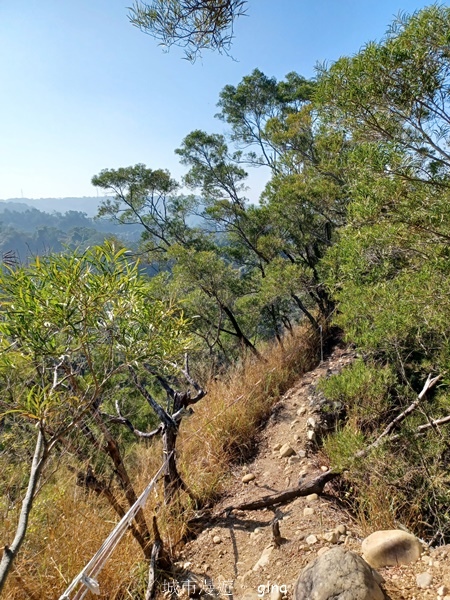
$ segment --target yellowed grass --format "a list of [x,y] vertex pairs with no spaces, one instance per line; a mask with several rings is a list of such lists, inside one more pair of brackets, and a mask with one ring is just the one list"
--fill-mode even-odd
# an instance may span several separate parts
[[[213,502],[225,489],[230,463],[246,456],[251,450],[258,430],[269,414],[272,406],[301,375],[313,367],[319,354],[317,338],[306,325],[298,328],[294,336],[284,340],[284,350],[278,345],[269,345],[263,351],[265,362],[248,361],[235,368],[220,380],[212,380],[207,387],[208,394],[195,408],[195,415],[183,422],[177,446],[180,473],[202,505]],[[52,484],[48,485],[36,502],[27,539],[4,592],[5,600],[45,599],[58,598],[101,545],[118,519],[105,501],[76,487],[73,474],[63,469]],[[122,600],[140,597],[145,587],[147,572],[141,550],[130,534],[127,534],[104,568],[99,578],[102,598]],[[150,495],[145,511],[148,524],[156,510],[161,533],[166,547],[171,553],[176,551],[187,531],[187,524],[195,509],[186,494],[170,509],[163,507],[162,491],[160,487]],[[133,452],[132,461],[137,489],[142,490],[162,463],[161,445],[157,442],[150,445],[137,446]],[[2,525],[1,539],[11,539],[15,523],[13,514]]]

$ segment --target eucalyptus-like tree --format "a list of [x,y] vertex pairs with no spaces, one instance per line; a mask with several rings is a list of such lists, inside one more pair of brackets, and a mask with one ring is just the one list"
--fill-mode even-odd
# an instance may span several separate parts
[[[181,362],[191,343],[183,313],[177,306],[157,299],[152,293],[149,280],[140,273],[139,265],[130,261],[124,249],[117,250],[110,244],[91,248],[81,254],[52,255],[35,261],[28,267],[3,267],[0,277],[0,380],[5,392],[0,402],[3,435],[10,433],[11,450],[14,455],[14,432],[18,433],[17,422],[36,440],[27,491],[24,498],[14,541],[5,540],[5,549],[0,566],[0,589],[4,583],[25,537],[30,513],[43,471],[51,457],[69,448],[78,474],[78,482],[106,498],[120,517],[136,502],[137,496],[122,451],[115,424],[125,426],[135,437],[148,439],[159,433],[166,434],[172,443],[181,415],[175,416],[160,405],[155,396],[156,385],[173,396],[176,411],[202,397],[199,389],[193,399],[187,391],[177,395],[170,384],[177,373],[192,383]],[[151,536],[141,509],[130,527],[146,557],[150,558]],[[143,404],[148,406],[147,429],[162,421],[155,431],[141,431],[133,421]],[[111,473],[116,485],[94,471],[99,454],[109,461]],[[170,498],[173,485],[180,485],[173,461],[166,472],[166,498]]]

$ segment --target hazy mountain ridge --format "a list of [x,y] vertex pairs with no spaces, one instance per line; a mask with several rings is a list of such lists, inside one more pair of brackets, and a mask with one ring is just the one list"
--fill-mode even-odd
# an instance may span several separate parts
[[[13,199],[0,201],[0,253],[13,251],[20,260],[26,260],[28,257],[53,251],[59,252],[67,248],[81,248],[102,243],[106,237],[114,236],[131,246],[139,240],[142,229],[138,226],[123,227],[106,219],[95,219],[80,209],[90,206],[90,212],[95,216],[100,198],[74,198],[54,199],[48,198],[39,200],[21,199]],[[45,211],[45,207],[52,212]],[[59,207],[58,211],[53,207]],[[95,211],[92,210],[95,204]]]

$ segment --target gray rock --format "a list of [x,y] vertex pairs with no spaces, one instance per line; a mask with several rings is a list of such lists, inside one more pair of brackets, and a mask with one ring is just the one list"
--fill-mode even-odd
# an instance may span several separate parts
[[375,579],[373,571],[369,565],[358,555],[340,547],[336,547],[318,557],[303,570],[295,586],[294,595],[294,600],[384,600],[385,596]]
[[387,530],[375,532],[368,536],[362,543],[362,547],[363,557],[372,567],[376,568],[406,564],[416,561],[420,557],[422,549],[420,542],[415,536],[402,530]]

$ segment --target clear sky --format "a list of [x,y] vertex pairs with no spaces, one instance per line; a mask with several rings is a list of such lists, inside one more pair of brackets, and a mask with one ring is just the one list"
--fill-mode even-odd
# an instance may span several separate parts
[[[333,61],[343,54],[353,54],[367,41],[381,37],[394,16],[400,11],[411,12],[428,4],[417,0],[249,0],[248,15],[236,22],[233,59],[209,52],[194,64],[182,60],[183,52],[175,48],[164,54],[153,39],[132,26],[127,19],[127,0],[0,0],[0,198],[90,196],[97,193],[90,183],[91,177],[104,168],[116,168],[142,162],[152,168],[168,168],[177,179],[184,173],[174,152],[188,132],[198,128],[211,132],[225,132],[225,126],[214,117],[219,92],[227,84],[238,84],[242,77],[257,67],[267,75],[281,78],[291,70],[306,76],[313,76],[316,62]],[[256,200],[265,176],[259,172],[251,177],[249,197]]]

